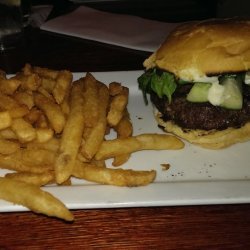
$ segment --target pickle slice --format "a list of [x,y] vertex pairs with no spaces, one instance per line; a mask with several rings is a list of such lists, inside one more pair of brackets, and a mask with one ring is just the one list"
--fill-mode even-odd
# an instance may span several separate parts
[[208,91],[212,84],[211,83],[197,82],[196,81],[193,86],[189,92],[187,96],[187,100],[191,102],[207,102],[208,100]]
[[234,110],[241,109],[243,104],[242,88],[242,84],[240,80],[236,78],[230,77],[231,78],[227,78],[222,82],[221,83],[224,87],[223,97],[222,98],[223,100],[220,106],[229,109],[236,109]]

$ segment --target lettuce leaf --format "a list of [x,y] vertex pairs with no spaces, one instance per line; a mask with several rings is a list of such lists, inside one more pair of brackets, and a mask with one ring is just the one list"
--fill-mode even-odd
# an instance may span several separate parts
[[150,91],[154,91],[161,99],[164,96],[166,96],[170,104],[172,99],[172,95],[176,89],[177,85],[176,80],[173,74],[168,72],[159,72],[158,73],[156,69],[152,69],[154,70],[147,71],[138,78],[139,88],[142,90],[145,103],[148,104],[147,95],[147,93],[150,93]]

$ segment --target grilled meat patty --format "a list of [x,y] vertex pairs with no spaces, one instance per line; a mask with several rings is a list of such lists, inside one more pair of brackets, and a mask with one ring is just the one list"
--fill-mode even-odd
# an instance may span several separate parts
[[185,85],[179,85],[174,94],[171,103],[169,103],[166,97],[160,98],[153,91],[150,93],[151,101],[161,113],[163,121],[172,121],[181,127],[185,129],[192,129],[213,130],[211,129],[222,130],[231,127],[235,128],[240,127],[246,123],[250,121],[250,87],[246,85],[242,87],[244,87],[243,94],[244,92],[243,107],[241,110],[231,110],[216,106],[214,106],[207,102],[205,103],[193,103],[186,100],[186,96],[192,86],[190,83]]

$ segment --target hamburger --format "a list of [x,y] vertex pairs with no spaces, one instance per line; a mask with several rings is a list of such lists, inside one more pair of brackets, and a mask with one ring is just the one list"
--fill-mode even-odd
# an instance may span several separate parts
[[143,91],[146,102],[148,93],[155,108],[155,116],[158,123],[164,130],[197,145],[212,149],[224,148],[236,143],[250,140],[250,20],[235,19],[215,19],[183,24],[179,26],[169,34],[165,41],[159,48],[144,61],[145,71],[138,79],[139,87]]

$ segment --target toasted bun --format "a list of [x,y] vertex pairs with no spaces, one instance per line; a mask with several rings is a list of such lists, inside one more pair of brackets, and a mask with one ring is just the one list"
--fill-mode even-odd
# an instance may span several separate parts
[[155,114],[158,124],[167,132],[174,134],[179,137],[191,143],[196,144],[204,148],[213,149],[220,149],[228,147],[236,143],[243,142],[250,140],[250,122],[246,123],[243,127],[239,128],[229,128],[221,131],[215,130],[206,131],[204,130],[190,130],[183,129],[171,121],[166,122],[161,119],[161,115],[158,111]]
[[160,48],[147,59],[145,60],[144,65],[147,69],[157,66],[157,67],[173,73],[177,76],[182,79],[191,81],[204,76],[215,75],[222,73],[246,71],[250,69],[250,20],[228,19],[214,19],[198,22],[188,23],[177,27],[167,38]]

